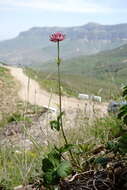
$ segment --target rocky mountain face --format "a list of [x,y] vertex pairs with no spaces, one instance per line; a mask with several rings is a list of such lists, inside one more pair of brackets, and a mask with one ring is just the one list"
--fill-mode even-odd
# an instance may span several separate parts
[[122,45],[127,43],[127,24],[109,25],[102,25],[95,23],[89,23],[83,26],[73,27],[36,27],[32,28],[28,31],[22,32],[15,38],[10,40],[2,41],[0,43],[0,61],[6,62],[12,64],[17,64],[30,65],[39,64],[53,59],[56,55],[56,48],[54,48],[55,44],[54,44],[49,41],[49,37],[53,32],[58,31],[63,32],[66,36],[66,40],[61,43],[61,56],[65,59],[75,57],[81,55],[88,55],[97,53],[102,51],[116,48]]

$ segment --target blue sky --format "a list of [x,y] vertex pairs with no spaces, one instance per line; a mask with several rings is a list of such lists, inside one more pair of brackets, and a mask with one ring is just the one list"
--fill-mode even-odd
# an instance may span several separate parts
[[89,22],[96,22],[102,24],[110,24],[127,23],[127,0],[0,0],[0,40],[4,40],[10,38],[12,38],[19,34],[19,32],[23,31],[35,26],[76,26],[85,24]]

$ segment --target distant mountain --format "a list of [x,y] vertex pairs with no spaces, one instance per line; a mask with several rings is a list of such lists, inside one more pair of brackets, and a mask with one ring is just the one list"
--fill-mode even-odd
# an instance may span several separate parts
[[73,27],[36,27],[32,28],[28,31],[22,32],[15,38],[10,40],[2,41],[0,43],[0,61],[4,61],[11,64],[18,64],[31,65],[43,63],[47,61],[52,60],[56,55],[56,49],[53,47],[56,45],[49,41],[49,35],[56,31],[60,31],[66,34],[66,40],[61,43],[61,56],[65,59],[76,57],[82,55],[88,55],[97,53],[102,51],[116,48],[122,45],[127,43],[127,24],[109,25],[102,25],[95,23],[89,23],[83,26]]

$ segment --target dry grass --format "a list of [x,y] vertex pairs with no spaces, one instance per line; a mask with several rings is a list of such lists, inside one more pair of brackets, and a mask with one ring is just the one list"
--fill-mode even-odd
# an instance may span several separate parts
[[20,84],[14,80],[10,73],[8,69],[5,68],[0,66],[0,120],[4,118],[3,117],[8,114],[13,112],[17,111],[18,106],[20,102],[18,98],[17,92],[20,87]]

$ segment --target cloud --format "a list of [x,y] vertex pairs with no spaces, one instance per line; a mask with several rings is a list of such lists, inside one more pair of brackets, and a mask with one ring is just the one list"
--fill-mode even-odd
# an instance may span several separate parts
[[112,10],[111,8],[107,7],[105,7],[96,3],[92,3],[84,0],[0,0],[0,7],[3,8],[16,8],[14,7],[26,8],[39,9],[47,11],[57,11],[66,12],[83,13],[104,13],[111,12]]

